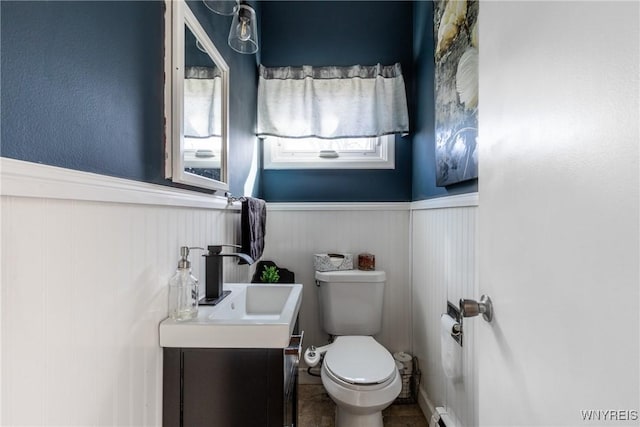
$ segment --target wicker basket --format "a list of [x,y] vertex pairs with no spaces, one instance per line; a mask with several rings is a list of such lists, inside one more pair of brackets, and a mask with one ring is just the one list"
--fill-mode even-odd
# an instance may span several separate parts
[[412,361],[413,365],[413,371],[410,373],[401,373],[402,385],[401,392],[394,402],[397,404],[411,404],[416,403],[420,381],[421,373],[419,369],[417,357],[413,357]]

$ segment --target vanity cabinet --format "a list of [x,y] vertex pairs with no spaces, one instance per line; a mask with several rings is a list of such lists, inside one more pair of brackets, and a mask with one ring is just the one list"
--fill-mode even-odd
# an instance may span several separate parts
[[228,427],[289,427],[297,425],[297,373],[303,336],[293,335],[289,347],[282,349],[256,348],[164,348],[163,389],[163,427],[213,426]]

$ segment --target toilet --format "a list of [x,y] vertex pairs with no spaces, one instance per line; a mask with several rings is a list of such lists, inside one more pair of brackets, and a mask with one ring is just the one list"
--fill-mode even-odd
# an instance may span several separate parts
[[391,353],[372,337],[382,329],[382,309],[386,274],[382,271],[345,270],[341,271],[316,272],[321,320],[324,331],[335,337],[333,343],[317,348],[312,346],[305,351],[305,361],[309,367],[316,366],[322,358],[321,378],[325,389],[337,406],[335,427],[383,427],[382,410],[389,406],[399,394],[402,387],[401,378]]

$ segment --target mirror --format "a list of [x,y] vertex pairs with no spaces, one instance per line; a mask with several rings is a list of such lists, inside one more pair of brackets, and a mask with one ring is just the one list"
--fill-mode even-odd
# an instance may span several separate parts
[[167,24],[171,23],[171,27],[167,28],[165,73],[172,78],[165,78],[165,115],[166,123],[165,176],[175,182],[215,190],[228,190],[227,158],[228,154],[228,93],[229,67],[190,9],[184,1],[167,1]]

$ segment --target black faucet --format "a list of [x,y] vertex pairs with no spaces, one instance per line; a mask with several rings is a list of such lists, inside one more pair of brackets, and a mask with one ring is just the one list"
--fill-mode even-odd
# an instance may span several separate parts
[[202,256],[206,257],[205,266],[205,296],[199,302],[200,305],[216,305],[226,297],[231,291],[223,291],[223,257],[234,257],[241,258],[249,264],[254,262],[249,256],[243,253],[221,253],[224,246],[237,248],[241,247],[237,245],[215,245],[207,247],[208,253]]

